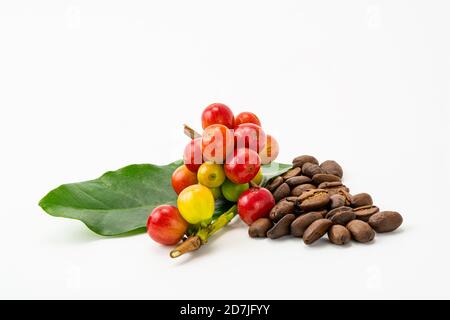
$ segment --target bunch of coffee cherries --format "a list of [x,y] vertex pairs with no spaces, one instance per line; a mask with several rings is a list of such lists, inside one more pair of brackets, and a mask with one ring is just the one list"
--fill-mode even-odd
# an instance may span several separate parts
[[259,187],[263,179],[261,165],[270,163],[275,160],[279,153],[279,143],[270,135],[266,135],[257,116],[250,112],[242,112],[235,117],[229,106],[219,103],[215,103],[208,106],[202,113],[202,126],[204,131],[201,135],[191,131],[191,139],[184,151],[184,164],[175,170],[172,176],[172,184],[174,191],[178,194],[177,207],[165,205],[155,208],[149,218],[147,227],[150,237],[157,242],[164,245],[175,245],[184,237],[190,227],[195,226],[208,225],[212,220],[215,210],[216,200],[223,198],[231,202],[237,203],[237,209],[241,219],[249,225],[258,219],[267,215],[275,204],[274,196],[266,189]]

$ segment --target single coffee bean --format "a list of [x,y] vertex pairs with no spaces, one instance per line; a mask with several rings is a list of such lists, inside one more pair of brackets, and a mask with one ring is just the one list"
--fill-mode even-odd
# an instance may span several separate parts
[[339,191],[342,190],[349,192],[349,190],[346,186],[341,183],[343,182],[324,182],[319,185],[318,188],[321,189],[327,190],[328,193],[329,191],[330,196],[332,195],[339,194]]
[[361,243],[367,243],[372,241],[375,237],[375,232],[368,223],[365,222],[360,220],[354,220],[350,222],[349,222],[346,227],[350,232],[354,240],[355,240]]
[[343,170],[341,166],[336,162],[332,160],[328,160],[324,162],[319,166],[326,172],[324,173],[331,174],[337,176],[342,179],[343,175]]
[[297,176],[300,175],[301,171],[301,168],[297,167],[293,168],[288,171],[282,176],[284,180],[288,180],[289,179]]
[[343,225],[344,226],[348,224],[348,223],[356,218],[352,208],[343,206],[332,210],[328,212],[326,218],[329,219],[335,224]]
[[296,203],[296,202],[298,199],[299,198],[295,196],[291,196],[284,199],[288,201],[290,201],[288,202]]
[[298,197],[302,195],[303,193],[311,190],[316,189],[316,186],[311,184],[303,184],[296,187],[291,191],[291,195],[294,196]]
[[338,245],[344,245],[350,242],[351,240],[351,235],[349,230],[345,227],[341,225],[333,225],[328,232],[328,237],[331,243]]
[[269,191],[273,193],[277,188],[283,184],[284,180],[281,176],[275,178],[268,184],[267,188]]
[[344,206],[345,206],[346,201],[344,196],[339,194],[335,194],[335,195],[330,196],[330,209],[333,209],[338,208]]
[[284,216],[280,221],[267,232],[267,237],[271,239],[277,239],[287,235],[290,233],[290,227],[291,223],[296,219],[295,215],[291,214],[287,214],[289,215]]
[[280,200],[289,196],[291,192],[289,185],[288,185],[285,183],[283,183],[277,188],[273,194],[274,198],[276,202],[280,201]]
[[293,167],[303,167],[304,164],[307,163],[319,164],[318,160],[314,157],[309,155],[301,155],[303,156],[296,157],[293,161]]
[[310,184],[312,181],[312,179],[306,176],[296,176],[284,181],[292,188],[294,188],[299,185],[306,184]]
[[264,238],[267,236],[267,232],[272,228],[273,224],[271,220],[267,218],[261,218],[257,220],[250,226],[249,231],[249,236],[252,238]]
[[379,208],[375,206],[370,205],[368,206],[363,206],[358,208],[354,208],[353,210],[356,216],[356,219],[363,220],[361,221],[369,222],[370,217],[379,212]]
[[318,186],[322,183],[327,182],[339,182],[342,180],[337,176],[329,174],[317,174],[312,177],[313,184],[314,184]]
[[306,229],[315,221],[320,219],[324,219],[321,212],[311,212],[300,216],[292,223],[290,228],[292,236],[301,238],[303,235]]
[[373,205],[373,201],[371,196],[369,194],[365,193],[362,193],[352,196],[352,199],[351,204],[353,208],[356,208],[364,206]]
[[277,222],[285,216],[289,214],[293,214],[294,212],[295,206],[295,202],[289,201],[285,199],[284,199],[280,201],[271,209],[269,216],[272,221]]
[[333,182],[325,182],[321,183],[318,187],[321,189],[336,188],[344,187],[342,181],[337,181]]
[[370,226],[378,233],[384,233],[391,232],[397,229],[401,226],[403,222],[403,218],[398,212],[388,211],[384,211],[375,214],[370,217],[369,222]]
[[300,207],[303,212],[307,212],[312,211],[317,209],[321,209],[327,206],[330,200],[330,198],[326,190],[320,189],[316,189],[314,190],[308,191],[302,194],[299,199],[300,203]]
[[310,245],[322,238],[327,232],[332,225],[333,224],[330,220],[326,219],[321,219],[313,222],[306,230],[303,235],[303,240],[306,245]]
[[302,170],[303,175],[307,176],[311,178],[315,175],[318,174],[323,174],[324,172],[324,171],[319,165],[311,163],[308,162],[303,165]]
[[351,205],[352,197],[349,192],[345,189],[342,188],[337,191],[337,194],[344,196],[345,200],[345,204],[346,206],[350,206]]

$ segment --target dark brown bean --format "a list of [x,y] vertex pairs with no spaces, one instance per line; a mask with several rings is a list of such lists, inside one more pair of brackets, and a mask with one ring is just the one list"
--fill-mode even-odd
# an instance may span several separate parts
[[394,231],[400,227],[403,223],[403,219],[401,215],[397,212],[391,211],[384,211],[375,214],[370,217],[369,222],[370,226],[378,233],[385,233]]
[[267,232],[272,228],[273,224],[271,220],[267,218],[261,218],[256,221],[250,226],[249,231],[249,236],[252,238],[263,238],[267,237]]
[[274,193],[277,188],[283,184],[284,180],[282,177],[276,177],[268,184],[267,188],[270,192]]
[[352,197],[351,206],[354,208],[356,208],[364,206],[373,205],[373,201],[371,196],[369,194],[365,193],[361,193],[353,196]]
[[303,235],[306,229],[315,221],[320,219],[324,219],[321,212],[311,212],[300,216],[292,223],[290,228],[292,236],[301,238]]
[[321,189],[327,190],[329,192],[330,196],[335,194],[339,194],[340,191],[343,190],[347,192],[348,194],[349,190],[346,186],[341,183],[343,182],[324,182],[319,185],[318,188]]
[[337,176],[342,179],[343,175],[343,171],[341,166],[335,161],[331,160],[326,160],[328,161],[324,161],[320,166],[325,172],[325,173],[330,174]]
[[354,220],[349,223],[348,223],[346,227],[350,232],[354,240],[355,240],[361,243],[367,243],[372,241],[375,237],[375,232],[368,223],[365,222],[360,220]]
[[354,208],[353,210],[356,216],[356,220],[357,219],[367,222],[369,221],[370,217],[379,212],[379,208],[375,206],[369,205],[370,206],[365,206],[357,208]]
[[303,184],[294,188],[291,192],[291,196],[295,196],[298,197],[302,195],[303,193],[311,190],[316,189],[316,186],[311,184]]
[[316,189],[314,190],[308,191],[302,194],[299,199],[300,203],[300,207],[303,212],[307,212],[312,211],[317,209],[321,209],[328,205],[330,198],[326,190],[320,189]]
[[295,168],[293,168],[288,171],[282,176],[284,180],[287,180],[296,176],[300,175],[301,171],[301,168],[297,167]]
[[295,202],[289,201],[285,199],[279,201],[272,209],[269,215],[270,219],[275,222],[279,221],[281,219],[286,215],[295,213],[294,212],[295,206]]
[[304,164],[307,163],[319,164],[318,160],[314,157],[309,155],[301,155],[303,156],[296,157],[293,161],[293,167],[303,167]]
[[278,187],[273,194],[274,197],[276,202],[280,201],[280,200],[289,196],[291,192],[289,185],[288,185],[285,183],[284,183]]
[[291,214],[287,214],[289,215],[284,216],[274,227],[267,232],[267,237],[271,239],[277,239],[287,235],[290,234],[290,227],[291,223],[296,219],[295,215]]
[[335,195],[330,196],[330,209],[333,209],[338,208],[344,206],[345,206],[346,200],[344,196],[339,194],[335,194]]
[[342,188],[337,191],[337,194],[344,196],[345,200],[345,204],[346,206],[350,206],[351,205],[352,197],[349,192],[344,189],[343,190]]
[[328,232],[328,237],[331,243],[338,245],[344,245],[350,242],[351,240],[351,235],[349,230],[345,227],[341,225],[333,225]]
[[324,236],[332,225],[333,224],[330,220],[326,219],[321,219],[313,222],[306,230],[303,235],[303,240],[306,245],[310,245],[317,241]]
[[337,176],[329,174],[317,174],[312,177],[313,184],[314,184],[318,186],[322,183],[327,182],[339,182],[342,180]]
[[304,176],[295,176],[297,177],[293,177],[285,181],[291,188],[294,188],[299,185],[305,184],[309,184],[312,182],[311,178]]
[[343,225],[344,226],[348,224],[348,223],[356,218],[352,208],[343,206],[345,207],[340,207],[332,210],[328,212],[326,218],[329,219],[335,224]]
[[303,175],[307,176],[311,178],[315,175],[318,174],[323,174],[324,172],[324,171],[319,165],[311,163],[308,162],[303,165],[302,170]]

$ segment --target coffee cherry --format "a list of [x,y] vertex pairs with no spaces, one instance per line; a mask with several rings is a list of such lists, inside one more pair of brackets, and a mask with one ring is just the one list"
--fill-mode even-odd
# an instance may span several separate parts
[[247,148],[258,152],[263,149],[266,143],[266,135],[262,128],[256,124],[250,123],[245,123],[240,125],[236,128],[234,132],[235,144],[236,148]]
[[233,134],[225,125],[216,124],[208,127],[204,130],[202,138],[202,142],[203,154],[204,159],[218,164],[222,164],[226,162],[227,157],[233,150]]
[[192,139],[185,148],[183,157],[184,161],[184,163],[189,170],[195,173],[196,173],[203,162],[202,141],[201,137],[197,139],[193,140]]
[[261,126],[261,123],[259,119],[254,113],[250,112],[242,112],[235,117],[235,128],[236,128],[240,125],[246,123],[251,123]]
[[179,194],[186,188],[190,186],[198,183],[197,176],[194,172],[190,171],[185,165],[182,165],[175,170],[172,175],[172,179],[171,180],[174,191],[178,194]]
[[220,124],[232,129],[234,128],[234,117],[233,113],[229,107],[223,104],[219,103],[215,103],[210,105],[203,111],[202,116],[202,124],[203,130],[210,126],[216,124]]
[[261,167],[260,169],[255,177],[256,178],[253,178],[251,182],[257,185],[260,185],[263,180],[263,173]]
[[217,188],[221,186],[224,182],[226,178],[225,175],[224,170],[222,165],[215,164],[210,162],[205,162],[207,163],[202,164],[199,169],[197,175],[198,182],[203,185],[209,188]]
[[221,187],[218,187],[214,188],[209,188],[212,193],[215,200],[216,200],[222,197],[222,194]]
[[225,199],[232,202],[237,202],[239,198],[242,193],[249,189],[249,185],[248,183],[242,184],[235,184],[228,180],[227,179],[221,188],[222,192],[222,193]]
[[269,164],[274,161],[275,161],[279,154],[280,148],[279,150],[279,145],[277,141],[273,136],[267,134],[266,143],[264,147],[259,153],[259,154],[261,158],[261,163],[264,164]]
[[181,192],[178,198],[177,202],[178,208],[181,214],[185,220],[191,224],[197,224],[201,222],[205,221],[209,219],[213,216],[215,207],[215,203],[213,195],[210,189],[206,187],[199,184],[196,184],[185,189]]
[[275,200],[273,196],[266,188],[251,188],[243,193],[240,197],[238,201],[238,212],[241,218],[246,224],[250,225],[254,223],[257,219],[268,217],[272,208],[275,206]]
[[183,218],[177,208],[173,206],[163,205],[154,209],[148,219],[147,224],[147,231],[150,237],[155,241],[163,245],[167,245],[169,246],[177,244],[184,236],[188,228],[189,224]]
[[255,151],[248,149],[238,149],[234,154],[234,156],[224,165],[225,173],[228,179],[232,182],[237,184],[241,184],[248,183],[255,178],[259,171],[261,167],[261,161],[259,155]]

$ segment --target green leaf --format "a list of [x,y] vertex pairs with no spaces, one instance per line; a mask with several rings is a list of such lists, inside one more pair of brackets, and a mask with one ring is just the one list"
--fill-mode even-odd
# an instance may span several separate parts
[[63,185],[53,190],[42,199],[39,204],[47,213],[53,216],[77,219],[85,223],[88,228],[98,234],[107,236],[118,235],[145,228],[148,217],[156,206],[164,204],[176,205],[177,196],[171,185],[171,175],[176,168],[181,165],[183,161],[177,161],[165,166],[158,166],[149,164],[131,165],[116,171],[106,173],[98,179],[84,182]]
[[[173,171],[182,164],[180,160],[165,166],[158,166],[150,164],[131,165],[115,171],[106,173],[98,179],[79,183],[65,184],[53,190],[42,199],[39,204],[48,214],[57,217],[62,217],[80,220],[90,229],[99,235],[110,236],[120,235],[135,231],[140,232],[145,231],[147,219],[153,209],[162,204],[176,205],[177,195],[172,189],[171,178]],[[264,184],[273,177],[287,171],[292,166],[274,163],[275,164],[263,166]],[[217,217],[231,208],[233,204],[225,200],[217,200],[214,217]]]
[[293,167],[292,166],[291,164],[284,164],[273,162],[271,164],[262,166],[263,176],[263,180],[261,184],[262,186],[266,186],[269,181],[273,178],[277,176],[281,175],[286,172]]

